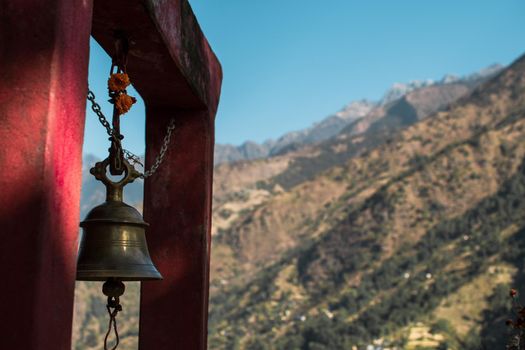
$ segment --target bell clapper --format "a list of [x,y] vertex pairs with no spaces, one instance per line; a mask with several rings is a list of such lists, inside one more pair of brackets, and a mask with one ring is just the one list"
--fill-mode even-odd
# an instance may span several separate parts
[[118,312],[122,311],[122,307],[119,301],[119,297],[123,295],[125,290],[125,286],[123,282],[117,279],[113,278],[109,278],[103,285],[102,290],[103,294],[107,296],[107,303],[106,307],[110,317],[109,325],[108,330],[104,339],[104,350],[108,350],[107,344],[108,338],[112,328],[113,328],[115,335],[116,340],[115,345],[110,349],[114,350],[118,347],[119,343],[119,338],[116,319]]

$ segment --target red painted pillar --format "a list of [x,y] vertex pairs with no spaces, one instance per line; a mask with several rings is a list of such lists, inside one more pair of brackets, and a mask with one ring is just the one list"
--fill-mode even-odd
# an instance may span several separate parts
[[0,349],[47,350],[70,350],[71,335],[81,180],[81,152],[83,136],[92,5],[90,0],[77,1],[63,0],[0,0],[0,260],[2,285],[0,289]]
[[141,349],[185,349],[206,350],[207,330],[209,262],[211,211],[211,198],[213,163],[214,127],[213,115],[205,111],[179,111],[168,108],[148,107],[147,115],[156,117],[147,119],[147,162],[151,164],[159,151],[169,118],[176,116],[176,127],[166,161],[156,174],[145,182],[145,218],[151,225],[148,231],[148,242],[153,259],[165,278],[160,283],[142,283],[142,301],[139,344]]

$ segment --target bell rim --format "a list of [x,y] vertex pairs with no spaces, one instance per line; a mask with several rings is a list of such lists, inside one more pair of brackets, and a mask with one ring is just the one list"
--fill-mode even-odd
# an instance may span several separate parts
[[142,271],[143,275],[137,275],[137,271],[121,270],[106,271],[96,270],[87,270],[77,271],[76,278],[77,281],[105,281],[110,278],[114,278],[121,281],[154,281],[163,280],[163,276],[156,270],[148,269],[150,270]]

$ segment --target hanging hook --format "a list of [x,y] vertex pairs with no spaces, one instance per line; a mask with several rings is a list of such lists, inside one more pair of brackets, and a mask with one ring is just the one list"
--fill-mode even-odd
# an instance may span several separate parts
[[[124,32],[120,31],[115,31],[114,35],[115,39],[114,46],[115,50],[114,54],[112,58],[112,64],[110,74],[117,73],[126,73],[127,59],[129,48],[129,42],[128,38]],[[117,70],[116,72],[114,71],[115,67]]]

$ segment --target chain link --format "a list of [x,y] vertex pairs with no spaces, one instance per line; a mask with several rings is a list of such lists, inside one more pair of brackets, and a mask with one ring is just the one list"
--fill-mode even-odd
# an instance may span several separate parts
[[144,174],[141,174],[141,178],[146,178],[154,174],[162,163],[164,159],[169,146],[173,130],[175,129],[175,120],[176,119],[172,118],[168,126],[166,134],[164,138],[163,143],[161,147],[160,152],[150,170],[144,172]]
[[88,89],[87,99],[91,102],[91,108],[93,111],[97,116],[100,122],[106,129],[107,134],[112,137],[114,136],[114,133],[107,119],[104,115],[101,110],[101,106],[96,102],[94,93],[90,90]]
[[[162,163],[168,150],[172,135],[175,128],[175,120],[173,117],[169,123],[159,154],[155,160],[155,161],[149,170],[145,170],[144,173],[140,173],[140,178],[144,179],[153,175],[158,169]],[[102,112],[100,105],[96,102],[94,93],[88,89],[87,99],[91,102],[91,108],[98,118],[100,122],[106,129],[107,134],[111,137],[115,137],[115,133],[107,119]],[[122,150],[125,156],[133,165],[138,164],[142,167],[145,167],[140,160],[140,157],[125,149]]]
[[123,153],[126,158],[126,159],[130,161],[132,165],[136,165],[137,164],[141,166],[141,167],[145,167],[144,166],[140,158],[140,157],[125,149],[123,149]]

